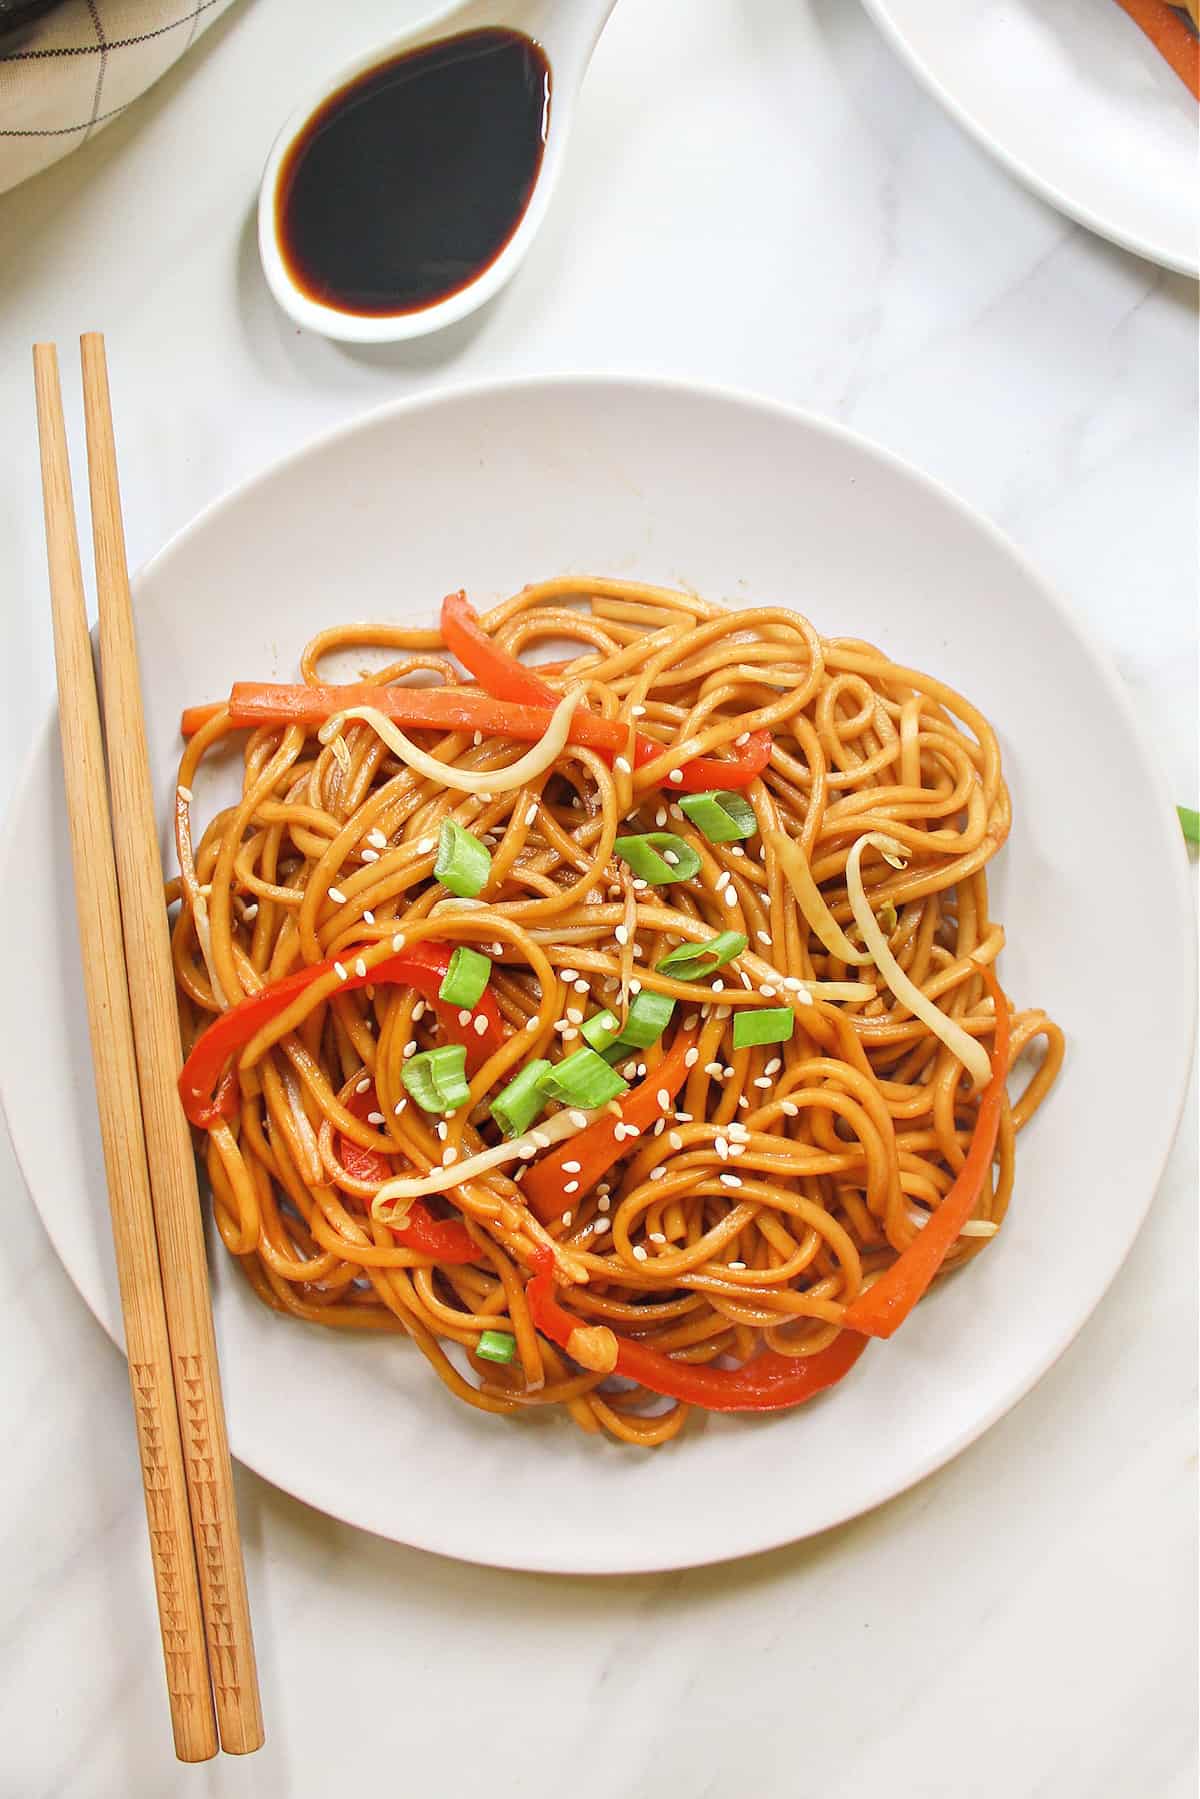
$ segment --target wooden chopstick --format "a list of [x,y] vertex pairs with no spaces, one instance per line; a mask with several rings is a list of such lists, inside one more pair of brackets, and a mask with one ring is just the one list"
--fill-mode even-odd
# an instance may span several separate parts
[[80,339],[99,622],[101,678],[118,884],[145,1138],[198,1567],[221,1747],[242,1754],[262,1745],[263,1729],[254,1647],[213,1328],[201,1212],[191,1140],[176,1088],[182,1061],[162,871],[147,749],[128,576],[104,343],[99,333]]
[[78,926],[125,1335],[176,1753],[182,1761],[201,1761],[216,1754],[217,1738],[163,1296],[142,1124],[97,695],[88,629],[56,353],[51,344],[37,344],[33,353],[59,700],[59,717],[74,866]]

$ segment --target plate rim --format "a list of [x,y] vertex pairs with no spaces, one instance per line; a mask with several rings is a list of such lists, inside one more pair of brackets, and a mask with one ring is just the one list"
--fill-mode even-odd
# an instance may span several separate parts
[[893,0],[861,0],[864,9],[889,46],[925,90],[983,150],[1040,199],[1067,218],[1119,248],[1170,272],[1194,279],[1200,276],[1200,247],[1189,257],[1179,256],[1153,239],[1123,230],[1086,205],[1079,203],[1034,169],[1005,144],[999,141],[947,88],[918,50],[910,43],[890,10]]
[[[1055,615],[1093,667],[1120,716],[1149,781],[1146,808],[1159,811],[1165,828],[1177,829],[1175,806],[1157,748],[1139,717],[1107,646],[1092,633],[1086,615],[1051,584],[1001,529],[942,481],[902,456],[838,421],[753,389],[639,372],[566,370],[440,383],[423,392],[393,398],[310,436],[209,501],[138,568],[132,579],[135,619],[142,582],[220,514],[299,463],[383,422],[456,402],[489,399],[511,392],[545,392],[574,388],[602,394],[613,389],[712,401],[756,411],[837,440],[924,490],[997,548]],[[400,1536],[386,1524],[348,1515],[344,1496],[317,1477],[301,1493],[270,1466],[271,1455],[257,1459],[231,1438],[232,1454],[260,1477],[292,1498],[340,1522],[390,1541],[471,1565],[521,1572],[595,1578],[664,1572],[719,1564],[781,1548],[862,1516],[908,1491],[954,1460],[1020,1403],[1056,1364],[1089,1322],[1121,1272],[1156,1197],[1178,1134],[1189,1085],[1197,1033],[1196,952],[1186,855],[1172,859],[1170,936],[1177,936],[1188,990],[1174,1092],[1163,1112],[1168,1125],[1140,1202],[1124,1214],[1126,1228],[1110,1272],[1080,1316],[982,1413],[897,1478],[887,1475],[850,1507],[836,1502],[797,1536],[769,1525],[749,1542],[712,1551],[623,1556],[598,1567],[530,1553],[491,1555],[485,1542],[474,1548],[451,1546],[422,1532]],[[119,1318],[110,1321],[76,1274],[64,1234],[54,1228],[39,1202],[6,1093],[7,1035],[0,1029],[0,1109],[23,1183],[64,1271],[85,1305],[122,1356]],[[52,689],[41,723],[35,728],[0,824],[0,890],[13,847],[12,818],[48,745],[53,756],[57,699]]]

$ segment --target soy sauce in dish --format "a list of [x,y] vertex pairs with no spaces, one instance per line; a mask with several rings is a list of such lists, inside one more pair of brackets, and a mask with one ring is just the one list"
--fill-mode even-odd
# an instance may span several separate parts
[[492,264],[510,240],[525,213],[541,164],[549,118],[550,68],[542,49],[522,32],[488,27],[446,39],[375,65],[330,97],[305,126],[283,161],[276,189],[276,233],[291,278],[311,299],[344,312],[375,317],[415,312],[460,291]]

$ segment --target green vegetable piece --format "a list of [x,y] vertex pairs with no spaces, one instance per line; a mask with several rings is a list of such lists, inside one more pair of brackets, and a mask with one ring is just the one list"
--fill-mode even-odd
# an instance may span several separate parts
[[1200,845],[1200,813],[1195,810],[1180,806],[1177,810],[1184,838],[1193,845]]
[[541,1084],[544,1092],[564,1105],[592,1109],[603,1105],[627,1091],[628,1083],[593,1049],[588,1047],[577,1050],[554,1066],[543,1076]]
[[617,1042],[620,1028],[618,1016],[609,1010],[602,1010],[592,1015],[580,1028],[580,1034],[587,1044],[599,1053],[603,1053]]
[[733,1046],[737,1049],[789,1041],[793,1035],[795,1020],[792,1010],[787,1007],[739,1010],[735,1013],[733,1023]]
[[618,1060],[631,1051],[648,1047],[661,1037],[674,1012],[676,1001],[668,996],[643,990],[633,998],[628,1011],[625,1027],[607,1049],[613,1060]]
[[545,1109],[547,1097],[541,1082],[552,1066],[548,1060],[538,1059],[526,1063],[491,1103],[490,1113],[506,1138],[515,1138],[525,1133]]
[[516,1355],[516,1339],[512,1334],[494,1330],[486,1330],[481,1333],[476,1346],[476,1355],[483,1360],[504,1364],[511,1363]]
[[616,838],[614,852],[629,865],[635,875],[653,885],[662,885],[693,878],[699,871],[702,862],[696,850],[675,834],[667,832],[653,832]]
[[692,980],[702,978],[744,952],[749,944],[745,934],[725,930],[703,944],[686,943],[669,952],[656,966],[658,972],[680,980]]
[[447,819],[442,822],[433,874],[436,880],[458,897],[477,897],[486,885],[491,872],[491,856],[486,847],[475,837],[455,821]]
[[723,790],[709,792],[681,797],[678,802],[682,811],[711,843],[725,843],[754,836],[758,830],[758,823],[752,806],[741,793]]
[[458,1109],[469,1100],[469,1086],[465,1077],[465,1047],[461,1045],[444,1045],[435,1049],[419,1053],[403,1061],[401,1067],[402,1084],[420,1107],[427,1112],[448,1112]]
[[445,976],[439,988],[439,997],[444,1001],[460,1008],[473,1009],[483,994],[490,978],[492,963],[488,957],[468,946],[460,944],[454,948]]

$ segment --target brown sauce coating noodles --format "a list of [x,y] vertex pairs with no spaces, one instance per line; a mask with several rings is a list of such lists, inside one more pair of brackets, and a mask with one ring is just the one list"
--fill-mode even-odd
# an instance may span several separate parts
[[[513,1037],[509,1064],[578,1047],[580,1019],[641,989],[670,995],[700,1035],[684,1085],[656,1126],[626,1142],[618,1165],[543,1226],[525,1206],[517,1168],[491,1168],[428,1202],[434,1217],[462,1220],[478,1252],[473,1261],[442,1262],[407,1245],[369,1207],[380,1182],[355,1176],[364,1151],[404,1176],[470,1157],[500,1140],[484,1096],[438,1124],[405,1098],[405,1056],[440,1042],[434,1011],[410,987],[378,984],[299,1004],[287,1033],[242,1052],[235,1110],[201,1140],[218,1227],[257,1295],[276,1310],[333,1328],[407,1333],[456,1397],[489,1413],[558,1405],[582,1428],[646,1446],[674,1436],[690,1409],[580,1367],[533,1328],[526,1292],[532,1253],[553,1242],[578,1316],[689,1364],[745,1363],[763,1349],[803,1359],[836,1339],[846,1306],[907,1247],[950,1188],[969,1145],[978,1096],[958,1056],[890,993],[875,967],[846,964],[815,935],[772,846],[777,833],[800,848],[833,921],[860,948],[845,871],[855,842],[875,831],[904,848],[903,868],[869,849],[861,864],[868,901],[904,974],[939,1010],[987,1048],[995,1020],[978,968],[998,956],[1004,933],[989,911],[986,868],[1008,837],[1010,809],[995,731],[978,710],[943,683],[851,638],[822,638],[804,618],[777,606],[731,612],[692,595],[613,580],[564,578],[524,589],[480,620],[498,647],[521,656],[553,644],[552,687],[582,682],[586,707],[662,744],[663,755],[637,769],[571,744],[534,784],[495,794],[456,792],[399,762],[367,721],[348,722],[330,745],[302,724],[267,725],[245,738],[242,795],[191,840],[191,799],[206,756],[234,730],[224,708],[195,734],[182,757],[174,954],[186,1050],[218,1013],[298,969],[428,925],[493,957],[492,995]],[[1042,1049],[1021,1098],[1003,1110],[993,1168],[945,1266],[958,1267],[986,1248],[1010,1205],[1016,1136],[1048,1093],[1063,1057],[1063,1033],[1041,1010],[1013,1014],[1013,1054]],[[759,830],[744,842],[713,844],[680,812],[668,771],[697,756],[735,756],[748,731],[771,732],[771,761],[746,790]],[[381,653],[380,682],[467,683],[434,630],[354,624],[324,630],[301,654],[303,682],[317,685],[333,652]],[[481,903],[452,902],[432,875],[436,837],[449,817],[487,843],[493,866]],[[618,833],[670,829],[700,857],[694,878],[649,888],[612,854]],[[473,772],[503,769],[528,746],[464,731],[411,733],[439,762]],[[670,948],[726,930],[745,934],[748,949],[712,977],[686,982],[655,971]],[[790,1005],[797,1015],[790,1042],[734,1049],[731,1024],[739,1008]],[[620,1066],[633,1082],[653,1077],[672,1029]],[[497,1365],[474,1354],[484,1330],[514,1337],[513,1360]],[[858,999],[820,997],[825,983],[867,983]]]

